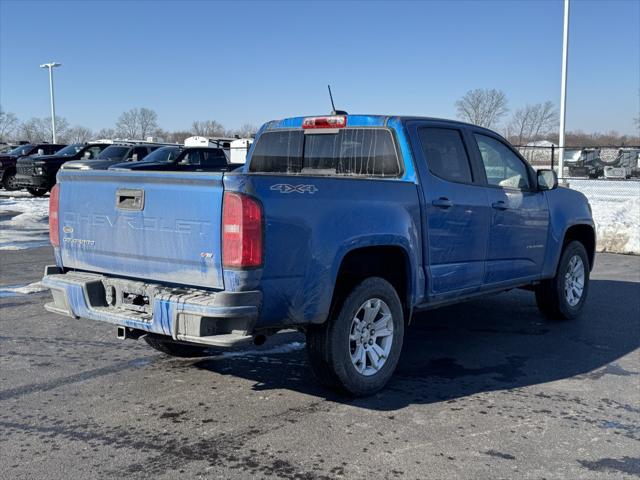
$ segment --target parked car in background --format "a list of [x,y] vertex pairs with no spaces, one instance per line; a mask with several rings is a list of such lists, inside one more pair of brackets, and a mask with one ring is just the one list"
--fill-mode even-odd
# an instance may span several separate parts
[[230,167],[223,148],[211,148],[189,147],[177,146],[167,146],[159,148],[151,153],[141,161],[128,161],[112,165],[109,169],[125,169],[139,171],[147,170],[152,171],[227,171]]
[[17,159],[24,157],[34,155],[42,156],[43,155],[50,155],[55,153],[66,146],[65,144],[33,143],[29,143],[17,147],[5,153],[0,155],[0,177],[2,185],[6,190],[15,190],[19,188],[15,182],[17,170]]
[[576,319],[586,302],[595,250],[594,222],[586,197],[577,191],[559,187],[553,170],[534,170],[503,137],[487,129],[459,122],[425,118],[369,115],[333,115],[291,118],[267,123],[260,131],[245,166],[232,172],[90,171],[78,176],[63,168],[51,193],[50,235],[57,264],[46,267],[42,284],[51,289],[53,300],[44,307],[54,313],[112,323],[119,338],[143,339],[152,347],[170,356],[206,356],[208,347],[264,342],[267,336],[291,327],[305,333],[310,367],[321,384],[356,395],[369,395],[381,389],[390,379],[400,358],[405,328],[414,313],[514,288],[532,290],[541,313],[552,319]]
[[600,148],[565,148],[564,155],[564,165],[566,169],[565,176],[572,177],[577,177],[596,178],[601,177],[604,173],[604,167],[600,155]]
[[15,149],[18,145],[5,143],[0,143],[0,154],[3,154],[11,150]]
[[111,166],[129,159],[136,161],[143,159],[151,152],[163,146],[162,144],[140,143],[135,143],[127,144],[119,142],[116,145],[115,141],[114,144],[107,147],[94,159],[86,159],[73,161],[64,163],[61,168],[64,170],[106,170]]
[[640,176],[640,149],[636,148],[620,148],[614,160],[604,167],[604,174],[605,178],[616,179],[627,179],[633,176]]
[[628,148],[624,149],[620,149],[620,154],[624,162],[627,162],[631,169],[631,175],[634,177],[640,177],[640,148]]
[[41,196],[48,192],[56,182],[56,175],[61,166],[66,162],[81,159],[87,160],[96,159],[102,151],[111,145],[111,142],[101,141],[102,142],[80,143],[72,144],[51,155],[33,156],[23,157],[17,160],[17,173],[15,182],[18,188],[26,188],[28,192],[35,196]]

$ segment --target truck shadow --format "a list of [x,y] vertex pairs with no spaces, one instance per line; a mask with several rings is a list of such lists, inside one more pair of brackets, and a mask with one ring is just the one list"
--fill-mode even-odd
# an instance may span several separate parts
[[573,321],[549,322],[538,313],[532,293],[518,290],[416,315],[412,324],[405,332],[403,354],[395,374],[385,390],[370,398],[355,399],[331,393],[315,384],[308,369],[305,352],[301,344],[291,343],[304,341],[303,336],[296,334],[285,338],[284,353],[280,353],[277,346],[264,345],[264,353],[257,349],[196,361],[195,367],[227,375],[239,376],[255,382],[254,390],[288,389],[338,402],[375,410],[391,411],[413,404],[449,401],[487,391],[506,390],[573,377],[588,381],[607,375],[638,375],[616,365],[615,360],[640,347],[640,283],[592,279],[589,299],[581,318]]

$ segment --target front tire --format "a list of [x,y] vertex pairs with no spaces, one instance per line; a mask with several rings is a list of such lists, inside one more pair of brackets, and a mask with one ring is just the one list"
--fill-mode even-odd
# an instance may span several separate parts
[[47,189],[43,188],[27,187],[26,189],[32,196],[37,197],[41,197],[45,195],[48,191]]
[[555,277],[544,281],[536,288],[536,301],[539,309],[548,319],[559,320],[574,319],[580,315],[587,297],[589,284],[589,261],[586,250],[583,244],[577,241],[573,241],[566,245],[561,257]]
[[145,335],[144,339],[149,346],[158,351],[171,356],[185,358],[201,357],[207,355],[208,347],[196,345],[188,345],[175,342],[169,338],[167,339],[160,337],[149,335]]
[[16,183],[15,180],[16,172],[14,171],[7,171],[4,176],[2,180],[2,184],[5,190],[10,191],[14,191],[19,190],[19,188]]
[[355,396],[367,396],[381,390],[391,378],[399,360],[403,342],[404,322],[402,304],[394,287],[383,278],[372,277],[363,281],[350,292],[335,315],[323,324],[310,326],[307,332],[307,351],[311,368],[318,381],[325,386],[344,391]]

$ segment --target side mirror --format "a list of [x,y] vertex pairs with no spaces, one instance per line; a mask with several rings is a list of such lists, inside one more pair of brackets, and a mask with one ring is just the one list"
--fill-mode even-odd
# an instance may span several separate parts
[[44,150],[42,149],[38,149],[37,151],[37,155],[42,156],[40,155],[44,155]]
[[557,175],[555,171],[550,169],[542,169],[537,171],[537,178],[538,190],[542,191],[555,189],[558,185],[558,180]]

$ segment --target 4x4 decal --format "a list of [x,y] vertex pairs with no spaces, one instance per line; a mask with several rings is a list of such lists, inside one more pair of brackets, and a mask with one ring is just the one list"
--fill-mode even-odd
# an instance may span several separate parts
[[296,185],[286,184],[275,184],[270,187],[271,191],[272,190],[280,191],[280,193],[307,193],[312,194],[318,191],[317,186],[310,184],[305,185],[305,184]]

